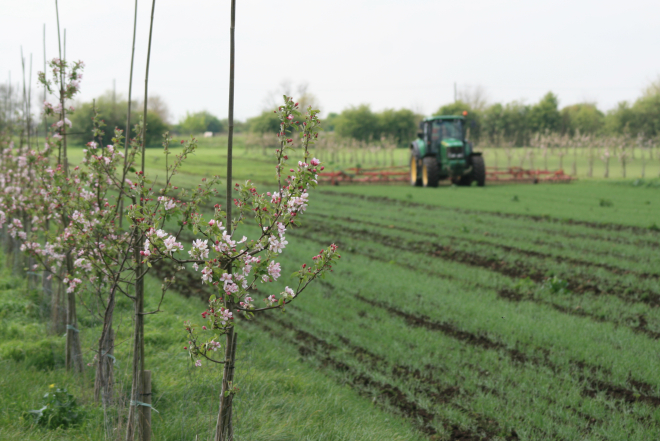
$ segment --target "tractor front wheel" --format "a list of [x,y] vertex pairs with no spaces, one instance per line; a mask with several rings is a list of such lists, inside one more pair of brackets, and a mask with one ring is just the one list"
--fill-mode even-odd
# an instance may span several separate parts
[[422,171],[422,183],[424,187],[437,187],[439,180],[439,168],[438,163],[436,157],[428,156],[423,158]]
[[411,154],[410,159],[410,184],[413,186],[422,186],[422,180],[421,171],[419,165],[419,161],[414,154]]
[[477,185],[481,187],[485,186],[486,176],[486,169],[484,160],[483,156],[472,156],[472,165],[473,169],[472,174],[473,179],[477,182]]

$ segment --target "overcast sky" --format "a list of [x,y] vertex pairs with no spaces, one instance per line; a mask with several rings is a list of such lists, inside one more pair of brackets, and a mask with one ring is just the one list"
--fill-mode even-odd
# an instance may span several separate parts
[[[450,1],[412,0],[357,0],[311,1],[237,0],[236,50],[236,118],[245,119],[262,111],[265,99],[284,80],[309,83],[309,91],[318,97],[323,112],[338,112],[351,105],[368,103],[375,110],[406,107],[428,115],[441,105],[453,101],[455,81],[460,89],[483,86],[491,102],[523,101],[532,104],[548,91],[556,92],[562,106],[584,101],[596,102],[601,110],[608,110],[623,100],[633,101],[660,73],[660,59],[658,55],[660,2],[640,0],[617,1],[605,0],[497,0]],[[149,92],[166,100],[174,123],[188,111],[207,110],[224,119],[227,114],[230,0],[156,0]],[[87,101],[111,89],[115,79],[117,93],[127,97],[134,0],[59,0],[61,28],[67,30],[66,58],[86,62],[80,98]],[[26,55],[33,54],[33,87],[37,70],[43,70],[43,27],[46,23],[46,56],[57,56],[57,31],[54,0],[0,0],[0,82],[6,82],[10,71],[14,84],[21,77],[20,46]],[[143,96],[151,1],[139,0],[133,96]]]

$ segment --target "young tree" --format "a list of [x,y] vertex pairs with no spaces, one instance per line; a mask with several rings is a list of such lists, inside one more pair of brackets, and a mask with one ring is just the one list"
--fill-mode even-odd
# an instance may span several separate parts
[[[334,244],[323,250],[308,263],[303,263],[295,274],[296,283],[277,295],[271,294],[264,300],[265,306],[257,308],[252,297],[258,286],[278,280],[282,268],[276,260],[288,243],[285,236],[286,230],[297,225],[309,202],[309,190],[317,185],[316,175],[321,168],[319,160],[309,157],[309,147],[317,139],[320,123],[317,110],[310,109],[302,124],[298,125],[292,120],[302,117],[293,100],[287,97],[284,105],[276,111],[280,121],[280,148],[276,151],[278,187],[276,192],[259,193],[250,181],[234,187],[236,194],[233,202],[238,212],[233,216],[216,205],[214,215],[208,221],[198,214],[188,226],[196,234],[201,234],[203,238],[194,240],[187,259],[178,258],[176,253],[172,253],[172,258],[178,265],[192,263],[194,270],[201,270],[202,282],[217,286],[217,294],[210,297],[207,309],[201,315],[204,324],[184,323],[189,336],[188,349],[197,366],[202,366],[202,360],[225,365],[216,439],[227,439],[231,418],[231,401],[237,389],[233,383],[233,373],[236,339],[234,317],[240,313],[250,320],[255,314],[274,309],[282,309],[296,298],[316,278],[331,270],[333,262],[340,257]],[[304,159],[287,172],[284,167],[293,148],[292,130],[300,130]],[[244,236],[239,241],[235,228],[251,218],[256,222],[261,232],[259,236],[251,240]],[[161,244],[150,239],[145,250],[148,259],[169,254]],[[221,345],[218,339],[225,336],[224,358],[213,357]]]

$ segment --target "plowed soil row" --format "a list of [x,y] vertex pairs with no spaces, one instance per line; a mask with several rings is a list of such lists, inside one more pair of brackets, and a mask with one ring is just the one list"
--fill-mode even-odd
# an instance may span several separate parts
[[[419,430],[429,435],[434,435],[438,432],[429,424],[434,420],[442,420],[441,417],[410,399],[396,386],[378,381],[366,374],[360,373],[330,353],[341,349],[314,335],[276,317],[269,317],[267,321],[273,321],[285,329],[289,329],[295,332],[295,340],[287,339],[290,343],[298,346],[299,353],[304,357],[314,356],[325,367],[330,367],[351,377],[350,384],[361,391],[375,388],[381,392],[380,398],[386,398],[389,405],[394,407],[405,416],[414,420],[421,419],[422,425]],[[442,421],[444,429],[451,433],[451,440],[486,440],[498,435],[507,440],[516,440],[519,436],[514,432],[503,436],[501,427],[496,421],[474,413],[452,402],[452,398],[460,393],[459,388],[445,385],[427,376],[423,377],[419,370],[411,372],[407,367],[395,365],[390,368],[386,367],[388,363],[383,359],[358,346],[351,345],[347,337],[342,337],[343,342],[352,349],[354,355],[359,361],[368,363],[372,369],[384,375],[402,379],[423,379],[426,386],[436,386],[425,389],[416,388],[415,392],[430,398],[436,403],[448,403],[473,417],[477,424],[477,431],[468,431],[446,421]],[[282,338],[282,332],[276,332],[263,320],[256,320],[255,324]]]
[[[569,308],[563,305],[538,298],[521,294],[510,289],[501,289],[496,292],[501,299],[514,302],[526,301],[550,306],[556,310],[565,314],[570,315],[588,318],[594,321],[604,323],[611,323],[617,326],[629,328],[634,332],[642,334],[654,339],[660,339],[660,333],[647,328],[648,323],[642,314],[637,317],[639,324],[635,327],[624,322],[618,321],[612,319],[604,318],[600,315],[592,314],[582,309],[577,309]],[[354,249],[351,253],[384,263],[393,263],[408,270],[421,273],[444,280],[459,280],[459,278],[452,275],[442,273],[418,266],[401,262],[391,261],[376,254],[368,252],[368,248],[362,247],[358,249]],[[299,237],[319,244],[325,246],[326,242],[313,237],[305,236],[292,232],[289,235],[293,237]],[[491,291],[493,288],[474,281],[464,281],[473,287]],[[346,244],[339,240],[335,243],[345,249],[348,244]]]
[[[297,346],[300,354],[305,357],[315,355],[323,366],[347,374],[351,377],[350,385],[362,393],[375,389],[379,391],[378,398],[388,407],[393,408],[416,424],[419,430],[434,439],[437,432],[430,424],[435,419],[442,420],[439,416],[410,399],[396,386],[378,381],[363,373],[359,373],[345,363],[330,354],[331,350],[336,352],[339,348],[317,337],[302,329],[271,315],[267,320],[256,320],[250,321],[280,339],[284,338],[281,332],[276,332],[265,322],[273,321],[286,329],[294,329],[296,341],[288,338],[288,342]],[[442,425],[451,435],[451,440],[473,441],[490,439],[502,432],[496,421],[479,415],[472,415],[477,417],[478,431],[474,432],[463,429],[446,421]],[[174,287],[186,296],[193,296],[207,299],[213,292],[212,288],[201,284],[199,278],[187,271],[180,271],[175,280]],[[431,398],[437,403],[447,403],[459,392],[458,388],[446,386],[430,378],[426,378],[426,385],[435,386],[435,390],[417,388],[416,392]],[[365,349],[353,346],[353,352],[359,361],[368,363],[374,369],[384,361]],[[168,261],[160,261],[151,266],[159,277],[167,277],[174,266]],[[404,366],[394,365],[390,372],[379,369],[382,373],[391,375],[397,378],[405,378],[411,370]],[[513,440],[518,439],[515,431],[505,439]],[[421,372],[412,372],[412,378],[420,378]],[[467,409],[460,409],[467,413],[472,413]]]
[[[604,269],[612,273],[619,275],[632,275],[644,279],[660,279],[660,274],[642,272],[626,269],[603,263],[599,263],[565,256],[559,256],[552,254],[510,246],[502,244],[460,237],[448,237],[439,235],[430,231],[422,231],[418,229],[396,226],[396,230],[403,231],[415,234],[419,234],[438,239],[448,239],[453,242],[466,242],[500,249],[509,252],[521,255],[543,259],[555,260],[560,263],[568,263],[579,266]],[[349,224],[360,224],[372,226],[380,228],[388,228],[388,226],[381,223],[360,220],[349,217],[334,217],[334,219],[343,221]],[[315,214],[309,217],[329,218],[329,215]]]
[[[513,278],[529,278],[537,283],[542,282],[548,277],[546,272],[528,265],[520,261],[510,263],[503,260],[497,260],[459,249],[421,241],[406,241],[397,237],[389,236],[362,229],[354,229],[344,225],[341,230],[329,225],[322,225],[317,223],[312,226],[304,225],[299,229],[316,233],[329,234],[337,237],[348,236],[357,240],[368,240],[403,251],[422,253],[449,261],[461,263],[476,267],[488,269]],[[590,280],[582,281],[567,279],[568,287],[572,293],[577,294],[591,293],[595,295],[613,295],[627,302],[641,302],[654,307],[660,306],[660,295],[649,290],[635,290],[637,296],[633,297],[628,294],[632,288],[619,283],[600,280],[604,288]]]
[[498,296],[503,299],[514,302],[527,301],[547,305],[564,314],[587,318],[596,322],[603,323],[612,323],[616,325],[628,328],[637,333],[643,334],[655,340],[660,339],[660,333],[647,328],[648,324],[644,315],[638,315],[637,319],[640,323],[636,326],[629,325],[620,321],[610,320],[602,317],[602,316],[591,313],[581,308],[572,308],[552,302],[519,293],[510,289],[504,289],[497,290]]
[[[499,297],[505,300],[514,302],[525,301],[547,305],[564,314],[582,317],[601,323],[610,323],[630,329],[634,332],[645,335],[653,339],[660,339],[660,332],[654,331],[647,328],[648,324],[646,319],[642,314],[637,317],[639,324],[634,326],[619,321],[607,319],[599,315],[592,314],[582,309],[571,308],[552,302],[530,296],[526,296],[509,289],[501,289],[497,291]],[[188,271],[181,271],[176,274],[176,278],[183,278],[186,282],[181,288],[181,294],[188,297],[193,296],[206,300],[209,294],[198,288],[199,278]],[[412,271],[421,272],[431,276],[446,280],[458,280],[455,276],[443,274],[427,269],[403,263],[397,263],[397,265]],[[354,250],[353,253],[385,263],[390,261],[371,253]],[[156,261],[153,268],[160,274],[166,274],[160,267],[169,263],[162,261]],[[474,287],[488,290],[492,288],[475,282],[470,282]],[[185,234],[180,237],[186,240],[193,240]],[[325,242],[319,240],[318,243],[325,245]],[[175,269],[170,264],[167,269]],[[306,240],[314,240],[306,236]],[[295,232],[292,236],[296,236]]]
[[[483,335],[477,335],[457,328],[452,324],[433,321],[427,317],[408,313],[386,303],[368,299],[356,293],[355,297],[369,305],[383,309],[393,315],[405,319],[409,325],[441,332],[446,335],[468,344],[486,349],[500,351],[508,356],[513,361],[523,363],[529,362],[536,365],[545,365],[555,372],[562,368],[548,359],[549,351],[546,352],[545,357],[530,357],[516,349],[510,348],[499,342],[494,341]],[[648,394],[655,389],[649,384],[639,380],[629,379],[629,383],[641,391],[646,391],[647,394],[641,393],[607,382],[597,379],[584,376],[586,384],[584,391],[584,395],[591,396],[599,391],[605,392],[608,397],[617,400],[622,400],[628,403],[642,402],[660,408],[660,397]],[[572,361],[571,364],[581,369],[586,369],[592,372],[608,370],[600,366],[596,366],[580,361]]]
[[[431,424],[436,417],[433,412],[420,406],[407,398],[405,394],[396,386],[379,382],[365,374],[357,372],[347,364],[329,355],[322,355],[323,352],[328,352],[328,343],[310,335],[305,332],[298,337],[299,343],[286,338],[287,342],[296,346],[301,356],[308,357],[318,352],[322,353],[318,358],[322,367],[332,369],[347,374],[350,378],[348,384],[363,395],[372,396],[371,390],[376,389],[378,401],[386,408],[395,409],[399,413],[411,420],[418,430],[434,439],[438,432]],[[282,340],[282,335],[276,331],[263,320],[259,320],[255,324],[270,334],[277,335],[278,339]],[[481,440],[467,432],[464,436],[452,438],[458,440]]]
[[[496,342],[484,336],[480,336],[455,328],[452,324],[435,322],[426,317],[413,315],[387,304],[367,299],[359,294],[355,297],[368,304],[384,309],[393,315],[404,318],[412,326],[417,326],[440,332],[471,345],[487,349],[504,351],[510,359],[520,363],[531,362],[538,365],[545,365],[554,370],[559,368],[546,358],[530,357],[516,349],[507,348],[502,343]],[[611,398],[624,401],[628,403],[641,402],[660,407],[660,397],[650,394],[654,391],[654,387],[642,381],[630,378],[629,383],[642,393],[593,378],[585,378],[587,384],[583,393],[587,396],[592,396],[599,391],[603,391]],[[211,293],[210,287],[202,285],[199,278],[189,271],[179,271],[176,276],[175,286],[183,296],[194,296],[206,300]],[[154,264],[153,268],[159,277],[169,277],[175,267],[168,261],[161,261]],[[592,365],[582,362],[573,362],[575,366],[587,369],[592,372],[600,370],[606,372],[607,368]]]
[[[375,388],[381,392],[378,397],[387,405],[416,421],[420,430],[434,439],[434,429],[427,425],[435,416],[426,409],[407,399],[401,390],[389,384],[381,383],[366,375],[356,373],[355,379],[351,381],[351,385],[363,394]],[[628,403],[643,402],[660,407],[660,398],[650,395],[654,387],[641,381],[629,379],[629,383],[644,394],[594,378],[584,377],[585,385],[583,395],[593,397],[600,391],[610,398]],[[408,323],[414,326],[420,326],[444,333],[467,343],[489,349],[502,350],[503,344],[457,329],[448,324],[435,323],[423,317],[411,315],[387,305],[388,312],[398,315],[402,314]],[[427,384],[435,386],[434,390],[416,388],[415,392],[428,396],[438,403],[447,402],[457,393],[456,389],[433,380],[430,373],[418,369],[412,370],[404,366],[396,365],[391,367],[391,375],[396,378],[408,377],[418,379],[423,379]],[[469,432],[455,425],[443,422],[445,429],[450,432],[452,440],[476,440],[489,439],[496,434],[501,434],[497,422],[463,409],[477,420],[479,432]],[[198,297],[206,301],[213,288],[201,284],[199,277],[188,271],[179,271],[174,286],[185,295]],[[344,336],[344,343],[352,349],[357,359],[375,369],[382,360],[377,356],[363,348],[353,345]],[[540,358],[529,358],[523,353],[514,349],[505,348],[505,351],[514,361],[540,363]],[[329,351],[337,348],[329,344],[318,343],[324,341],[301,329],[295,329],[300,339],[325,346]],[[326,354],[321,363],[338,371],[346,372],[348,365]],[[153,267],[157,274],[162,277],[172,274],[173,265],[167,261],[156,263]],[[569,409],[589,422],[589,428],[599,424],[598,420],[575,409]],[[603,368],[578,362],[574,365],[592,372]],[[309,355],[306,344],[298,344],[301,355]],[[506,439],[518,439],[514,430]],[[544,359],[543,364],[548,365],[548,361]],[[371,304],[382,308],[386,306]],[[275,334],[281,338],[281,333]],[[285,324],[290,328],[292,324]]]
[[379,205],[397,205],[414,208],[421,208],[434,211],[451,211],[464,214],[501,217],[502,218],[520,219],[528,221],[547,223],[555,223],[567,225],[585,226],[594,229],[617,231],[623,231],[640,235],[652,235],[657,238],[659,234],[648,228],[612,223],[605,223],[556,218],[545,215],[532,215],[508,213],[474,210],[425,204],[388,198],[380,196],[368,196],[351,193],[319,191],[321,194],[345,198],[358,199],[373,202]]
[[[561,234],[562,238],[573,239],[584,239],[599,242],[608,242],[639,247],[644,247],[656,249],[660,247],[660,241],[654,241],[649,238],[641,239],[637,238],[633,239],[629,239],[624,237],[612,236],[605,235],[601,236],[590,234],[574,232],[568,232],[562,231]],[[548,235],[557,234],[557,232],[545,229],[539,231]]]
[[[649,261],[646,259],[641,256],[630,254],[626,254],[610,251],[612,250],[603,251],[591,249],[586,249],[583,247],[578,251],[594,256],[598,256],[608,258],[613,258],[624,259],[630,263],[636,263],[638,264]],[[567,243],[556,241],[552,242],[536,239],[531,242],[535,245],[554,248],[560,250],[567,249],[571,249],[572,243]]]

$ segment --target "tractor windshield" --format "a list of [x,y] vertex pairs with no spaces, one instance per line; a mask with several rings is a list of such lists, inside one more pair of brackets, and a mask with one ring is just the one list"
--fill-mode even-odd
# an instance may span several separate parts
[[459,140],[463,140],[462,133],[462,121],[457,119],[455,120],[437,120],[433,121],[433,125],[432,138],[433,141],[440,141],[444,139],[451,138]]

